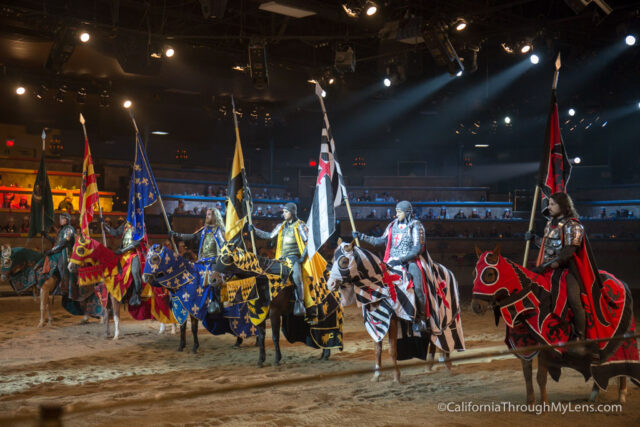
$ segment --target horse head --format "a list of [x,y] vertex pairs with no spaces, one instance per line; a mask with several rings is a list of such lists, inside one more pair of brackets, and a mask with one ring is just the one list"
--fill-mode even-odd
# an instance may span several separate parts
[[154,244],[147,252],[145,265],[142,277],[144,282],[148,283],[155,286],[161,286],[171,290],[175,290],[191,282],[196,279],[196,274],[194,274],[193,264],[162,245]]
[[12,256],[12,250],[10,244],[4,244],[0,246],[0,254],[2,259],[1,274],[2,281],[6,281],[10,272],[12,268],[13,263]]
[[358,271],[356,257],[354,253],[354,243],[348,243],[339,241],[333,256],[333,262],[327,283],[328,288],[332,291],[336,291],[346,284],[352,284],[355,277],[358,277]]
[[498,246],[492,251],[487,251],[483,252],[476,246],[476,254],[478,258],[473,274],[472,307],[473,311],[477,314],[483,314],[489,306],[494,306],[507,297],[521,290],[522,286],[516,276],[513,263],[500,255],[500,247]]
[[75,242],[69,262],[68,267],[69,271],[77,271],[78,267],[89,266],[96,266],[103,265],[111,270],[117,263],[117,255],[98,241],[93,239],[81,236]]

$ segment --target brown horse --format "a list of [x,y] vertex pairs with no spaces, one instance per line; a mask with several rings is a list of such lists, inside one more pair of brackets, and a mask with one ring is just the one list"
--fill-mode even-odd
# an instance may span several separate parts
[[[475,313],[482,314],[489,308],[493,308],[497,323],[500,315],[507,324],[507,336],[510,347],[516,349],[522,346],[545,344],[537,328],[541,321],[531,323],[527,319],[539,319],[543,302],[551,299],[550,284],[542,282],[542,277],[501,256],[498,246],[492,251],[482,252],[476,247],[478,261],[475,268],[472,307]],[[629,375],[637,377],[640,370],[638,364],[633,362],[621,364],[595,364],[589,351],[572,354],[551,350],[516,355],[521,359],[526,386],[527,404],[536,403],[532,379],[532,361],[537,355],[538,361],[537,381],[540,391],[540,401],[546,403],[548,399],[546,387],[548,373],[557,381],[560,376],[561,367],[570,367],[579,371],[585,376],[585,380],[592,376],[604,383],[605,388],[610,377],[619,376],[619,400],[622,404],[626,401],[627,385],[624,369],[630,369]],[[625,284],[606,272],[600,271],[601,276],[606,279],[609,286],[615,286],[624,296],[624,290],[629,291]],[[562,321],[552,326],[557,332],[571,324],[565,309],[559,315]],[[505,315],[511,318],[509,308],[513,305],[522,308],[527,312],[517,313],[513,322],[509,319],[505,319]],[[597,397],[600,387],[594,382],[590,398],[592,402]],[[633,329],[633,322],[625,327],[623,333]],[[637,357],[637,345],[634,338],[629,348],[636,346],[635,352]],[[632,310],[631,305],[625,304],[624,310]],[[623,369],[622,371],[610,372],[606,369]],[[552,320],[555,316],[544,316],[544,319]],[[616,365],[636,366],[631,368]],[[604,369],[602,374],[597,373]]]

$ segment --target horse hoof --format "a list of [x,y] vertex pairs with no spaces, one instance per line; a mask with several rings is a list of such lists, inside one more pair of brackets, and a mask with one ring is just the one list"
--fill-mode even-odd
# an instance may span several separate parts
[[275,366],[280,366],[281,362],[278,360],[277,359],[274,363]]
[[589,397],[589,401],[594,403],[599,393],[599,390],[593,390],[590,395]]
[[179,352],[182,352],[184,349],[184,347],[180,347],[176,350]]
[[194,347],[192,350],[192,354],[197,354],[198,348],[199,347]]
[[380,380],[380,374],[376,373],[371,379],[371,382],[379,382]]
[[114,335],[113,339],[111,340],[115,341],[119,340],[119,335]]
[[626,394],[623,394],[619,396],[619,403],[621,404],[625,404],[626,402]]
[[400,378],[395,378],[394,376],[393,383],[396,384],[402,384],[402,382]]
[[39,328],[43,328],[45,324],[43,321],[40,321],[37,326]]
[[258,362],[258,366],[259,368],[263,368],[263,362]]

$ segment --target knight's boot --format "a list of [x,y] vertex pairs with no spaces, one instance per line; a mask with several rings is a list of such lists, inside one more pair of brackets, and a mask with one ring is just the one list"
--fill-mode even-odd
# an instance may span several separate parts
[[299,283],[295,283],[295,295],[296,299],[294,305],[293,312],[294,316],[304,317],[306,315],[306,311],[304,303],[304,295],[303,284],[300,280]]
[[129,305],[133,306],[137,306],[142,304],[140,297],[142,289],[141,282],[142,284],[141,280],[137,280],[133,279],[134,284],[134,288],[130,297],[129,301]]
[[416,314],[412,329],[416,332],[424,333],[428,331],[428,326],[426,321],[425,310],[425,301],[423,296],[417,292],[415,293],[416,299]]
[[221,305],[220,286],[213,286],[212,300],[209,302],[207,310],[209,314],[217,314],[221,312]]

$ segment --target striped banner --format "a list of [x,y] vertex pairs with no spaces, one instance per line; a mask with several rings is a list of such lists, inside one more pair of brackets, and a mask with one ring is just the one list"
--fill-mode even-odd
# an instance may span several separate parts
[[99,197],[97,182],[97,178],[95,173],[89,145],[88,138],[85,138],[85,146],[83,162],[82,176],[82,180],[79,199],[81,229],[81,235],[89,237],[89,224],[92,222],[95,211],[98,209]]

